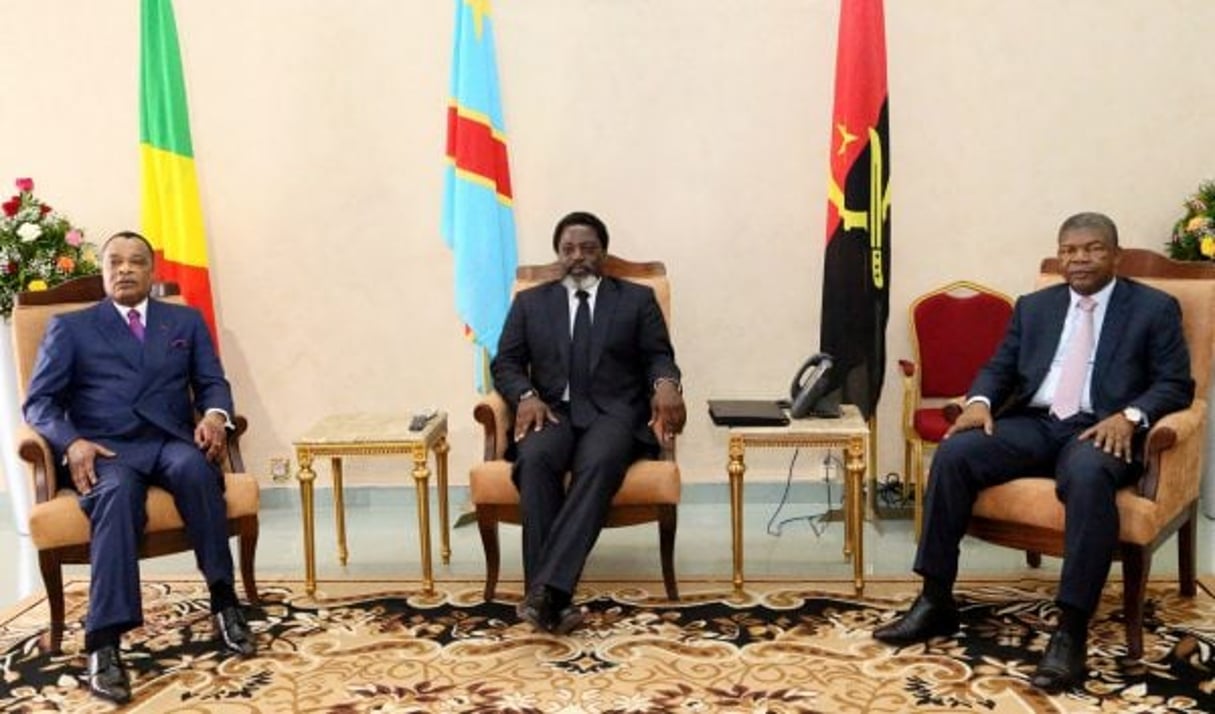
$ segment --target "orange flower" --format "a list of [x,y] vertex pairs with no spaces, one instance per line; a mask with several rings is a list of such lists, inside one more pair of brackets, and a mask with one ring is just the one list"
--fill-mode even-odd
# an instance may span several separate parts
[[75,267],[75,261],[70,256],[61,256],[57,259],[56,266],[58,270],[65,273],[69,273],[73,271]]

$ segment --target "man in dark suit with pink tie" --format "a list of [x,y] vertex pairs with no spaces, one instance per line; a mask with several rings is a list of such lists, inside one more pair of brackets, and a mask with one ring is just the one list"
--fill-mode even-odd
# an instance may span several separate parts
[[[118,651],[122,633],[143,623],[137,553],[146,521],[145,502],[148,485],[161,486],[172,493],[210,591],[217,637],[225,649],[245,657],[254,654],[256,646],[235,594],[232,558],[229,550],[222,474],[216,462],[226,449],[226,433],[233,410],[232,395],[206,325],[196,309],[150,299],[154,256],[151,244],[139,234],[121,231],[107,240],[100,251],[106,299],[92,307],[52,318],[41,345],[24,406],[25,420],[50,443],[67,468],[68,487],[75,489],[91,526],[91,576],[85,644],[89,657],[88,685],[96,696],[121,703],[131,699],[130,682]],[[195,424],[195,412],[204,416]]]
[[1019,298],[1003,342],[969,388],[966,406],[934,456],[925,503],[926,520],[913,569],[925,579],[921,595],[905,615],[873,632],[876,639],[900,645],[955,633],[960,622],[951,592],[958,570],[959,546],[979,490],[1028,474],[1054,474],[1057,496],[1065,507],[1065,553],[1056,601],[1060,610],[1059,624],[1031,680],[1035,686],[1053,693],[1084,681],[1088,621],[1096,610],[1118,541],[1119,521],[1114,494],[1143,474],[1142,445],[1148,426],[1168,413],[1187,407],[1193,399],[1194,384],[1177,301],[1166,293],[1115,274],[1119,258],[1117,229],[1108,216],[1085,212],[1066,219],[1058,234],[1058,258],[1066,282]]
[[[492,367],[495,388],[515,410],[513,481],[520,491],[526,595],[518,610],[521,618],[541,630],[563,635],[580,623],[581,611],[570,603],[581,571],[629,465],[638,457],[657,454],[660,440],[668,442],[682,430],[686,418],[680,380],[665,320],[651,288],[600,275],[609,240],[606,225],[592,213],[574,212],[560,220],[553,233],[553,247],[565,271],[565,277],[518,293],[510,309]],[[564,481],[567,471],[573,475],[567,492]]]

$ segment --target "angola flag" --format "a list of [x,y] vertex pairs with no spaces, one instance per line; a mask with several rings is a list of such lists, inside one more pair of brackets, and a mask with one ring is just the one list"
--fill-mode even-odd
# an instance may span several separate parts
[[451,96],[448,104],[445,185],[442,219],[442,236],[453,254],[455,304],[466,335],[477,346],[475,378],[476,388],[483,393],[490,389],[488,370],[489,357],[496,353],[497,344],[507,312],[517,264],[516,237],[508,159],[495,56],[494,29],[489,0],[456,0],[455,38],[451,77]]
[[890,260],[890,151],[883,9],[881,0],[842,0],[838,43],[830,163],[820,342],[822,350],[834,357],[835,377],[843,387],[842,401],[856,404],[867,418],[874,414],[881,393],[885,368],[885,333],[889,310]]
[[143,235],[153,244],[156,255],[156,278],[177,283],[186,302],[202,312],[216,346],[218,341],[212,302],[206,242],[198,191],[181,59],[171,0],[141,0],[140,99],[141,222]]

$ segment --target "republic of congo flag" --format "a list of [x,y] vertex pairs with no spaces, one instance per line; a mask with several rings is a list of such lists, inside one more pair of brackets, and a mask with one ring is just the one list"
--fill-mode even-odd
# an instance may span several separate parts
[[476,388],[483,393],[489,390],[488,359],[495,351],[509,305],[511,289],[517,265],[516,238],[508,160],[495,57],[494,31],[489,0],[456,0],[455,36],[447,120],[445,187],[441,231],[453,254],[455,305],[466,335],[476,346]]
[[873,414],[881,394],[885,368],[885,333],[889,309],[890,261],[890,153],[883,8],[881,0],[842,0],[838,42],[830,164],[820,343],[822,350],[833,356],[837,378],[841,380],[844,402],[856,404],[867,418]]
[[185,301],[202,312],[217,346],[218,342],[212,304],[206,241],[197,186],[182,66],[171,0],[141,0],[140,99],[141,229],[156,250],[157,280],[178,282]]

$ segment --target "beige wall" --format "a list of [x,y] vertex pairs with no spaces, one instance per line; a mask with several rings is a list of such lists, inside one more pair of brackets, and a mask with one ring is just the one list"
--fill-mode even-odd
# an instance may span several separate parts
[[[265,475],[269,457],[290,454],[290,440],[323,413],[339,410],[406,410],[430,404],[451,411],[453,480],[462,482],[479,449],[472,419],[471,354],[452,308],[451,259],[438,234],[444,126],[453,12],[444,0],[176,0],[224,356],[242,412],[253,422],[245,452],[251,470]],[[607,219],[619,255],[666,260],[674,280],[674,333],[692,417],[679,449],[687,480],[724,481],[724,437],[708,420],[704,401],[711,396],[777,396],[804,355],[817,349],[826,170],[838,6],[836,0],[498,0],[495,5],[503,99],[511,153],[521,260],[547,261],[551,225],[566,210],[589,208]],[[880,411],[881,472],[901,470],[897,358],[907,354],[906,305],[915,295],[949,280],[968,277],[1013,293],[1025,291],[1063,216],[1083,208],[1110,212],[1129,245],[1160,249],[1185,195],[1215,173],[1215,77],[1209,70],[1215,3],[1204,0],[887,0],[887,23],[893,155],[894,247],[887,387]],[[0,65],[0,181],[32,175],[42,196],[88,229],[93,240],[138,223],[137,108],[138,4],[130,0],[0,0],[5,59]],[[353,480],[397,479],[382,468],[350,466]]]

